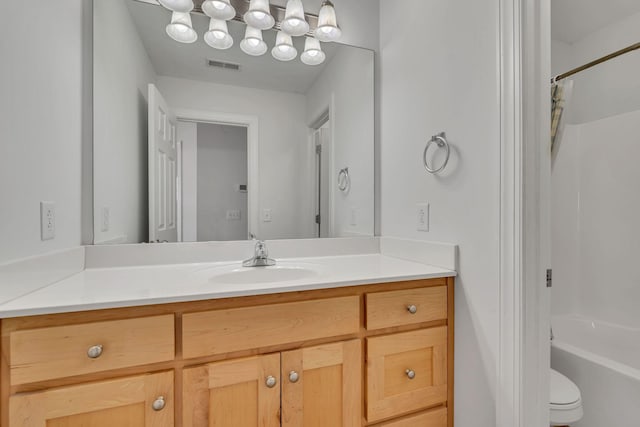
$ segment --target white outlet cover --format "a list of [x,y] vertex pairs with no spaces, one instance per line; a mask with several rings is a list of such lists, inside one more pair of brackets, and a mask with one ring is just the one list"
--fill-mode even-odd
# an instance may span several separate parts
[[102,218],[101,231],[104,232],[108,232],[110,228],[110,209],[107,207],[103,207],[102,210]]
[[40,203],[41,234],[41,241],[50,240],[55,239],[55,202],[46,202],[44,201]]
[[427,203],[418,203],[417,206],[416,215],[417,215],[416,219],[417,223],[417,231],[425,232],[429,232],[429,225],[430,205]]

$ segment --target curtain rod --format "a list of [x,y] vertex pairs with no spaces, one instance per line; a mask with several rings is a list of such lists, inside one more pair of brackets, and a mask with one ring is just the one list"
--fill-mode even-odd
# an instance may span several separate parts
[[561,80],[595,66],[632,51],[640,49],[640,42],[627,47],[595,60],[584,65],[557,76],[551,79],[551,84]]

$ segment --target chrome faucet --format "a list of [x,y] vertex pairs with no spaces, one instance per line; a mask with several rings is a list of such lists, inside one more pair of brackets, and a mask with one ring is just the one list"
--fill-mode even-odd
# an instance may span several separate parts
[[273,266],[277,263],[275,260],[268,257],[268,252],[266,244],[264,241],[257,241],[255,248],[254,257],[244,261],[242,265],[245,267],[260,267]]

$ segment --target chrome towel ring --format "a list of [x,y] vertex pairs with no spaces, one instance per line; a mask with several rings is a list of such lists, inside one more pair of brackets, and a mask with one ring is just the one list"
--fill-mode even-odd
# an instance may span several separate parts
[[349,191],[351,183],[349,173],[349,167],[342,169],[339,171],[338,178],[338,187],[340,191],[345,192],[345,193]]
[[[431,174],[435,174],[440,172],[444,170],[448,163],[450,156],[450,147],[448,141],[446,140],[446,136],[445,131],[431,137],[426,146],[423,153],[423,160],[425,169]],[[445,158],[443,163],[440,167],[436,168],[432,167],[428,164],[427,155],[429,149],[432,143],[435,143],[438,148],[445,148],[446,152]]]

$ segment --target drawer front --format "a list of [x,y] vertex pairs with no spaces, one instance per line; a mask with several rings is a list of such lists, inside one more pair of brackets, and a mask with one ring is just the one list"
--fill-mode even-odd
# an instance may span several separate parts
[[376,427],[447,427],[447,408],[438,408],[438,409],[422,413],[399,420],[392,421],[376,425]]
[[10,362],[11,384],[16,385],[48,380],[173,360],[175,356],[174,333],[174,315],[164,315],[135,319],[129,319],[16,331],[10,333]]
[[447,328],[445,326],[367,339],[367,375],[368,381],[367,418],[370,423],[447,402]]
[[447,287],[443,286],[374,293],[366,294],[366,326],[368,330],[372,330],[447,319]]
[[183,358],[192,358],[299,342],[316,339],[353,334],[359,332],[360,322],[359,296],[350,296],[338,298],[221,310],[187,314],[183,315]]

